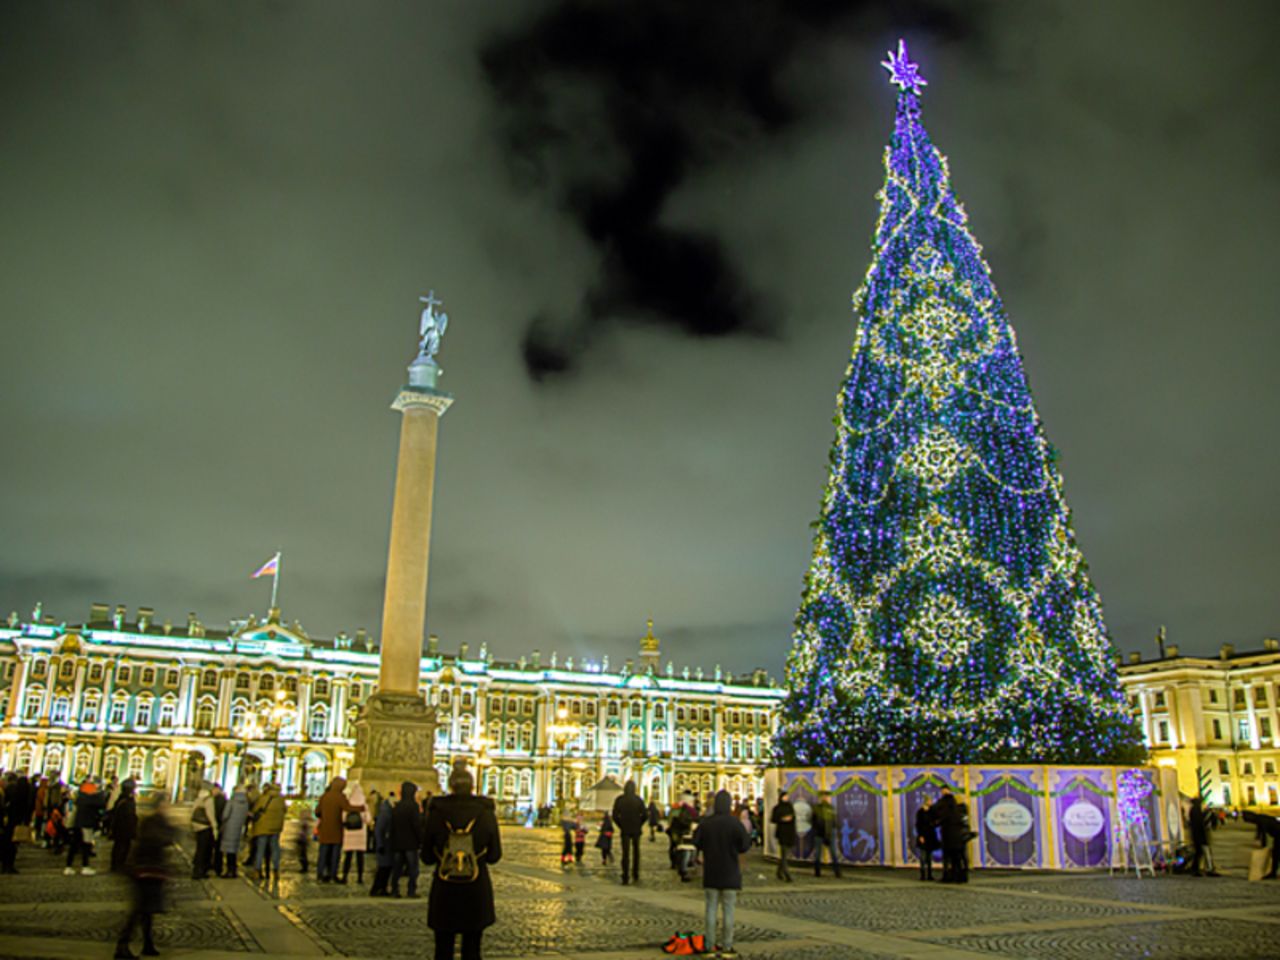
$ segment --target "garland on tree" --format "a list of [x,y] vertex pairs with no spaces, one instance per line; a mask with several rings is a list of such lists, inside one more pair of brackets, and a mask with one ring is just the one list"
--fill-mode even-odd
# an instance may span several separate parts
[[776,755],[786,765],[1019,762],[1133,762],[1142,759],[1137,727],[1123,696],[1100,602],[1074,535],[1053,448],[1048,443],[1030,395],[1015,338],[961,204],[952,192],[948,165],[921,125],[920,92],[925,83],[901,41],[884,65],[900,90],[870,268],[852,303],[858,320],[852,356],[836,403],[836,437],[793,640]]

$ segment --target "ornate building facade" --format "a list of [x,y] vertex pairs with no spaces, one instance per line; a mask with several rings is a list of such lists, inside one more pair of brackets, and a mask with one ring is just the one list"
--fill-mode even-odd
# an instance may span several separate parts
[[1163,656],[1145,661],[1136,653],[1120,666],[1120,677],[1136,716],[1140,716],[1146,744],[1156,764],[1177,768],[1180,792],[1196,795],[1203,777],[1213,802],[1227,807],[1280,808],[1280,711],[1280,641],[1268,637],[1260,651],[1237,653],[1232,645],[1223,645],[1217,658],[1182,656],[1176,646],[1162,647]]
[[[378,673],[377,643],[363,632],[326,639],[311,638],[296,622],[287,625],[274,610],[263,623],[251,618],[219,631],[205,627],[192,613],[184,626],[156,622],[153,610],[141,607],[131,620],[125,608],[94,604],[88,621],[79,627],[57,623],[37,610],[28,623],[13,615],[0,633],[0,766],[77,778],[90,774],[132,776],[144,786],[182,799],[205,777],[226,785],[243,778],[278,778],[289,793],[315,795],[353,760],[354,721],[360,705],[375,689]],[[643,792],[664,801],[686,790],[700,793],[723,787],[743,796],[760,795],[781,692],[761,670],[743,678],[662,664],[652,623],[635,659],[621,667],[533,653],[514,662],[496,662],[485,649],[444,654],[433,636],[421,661],[421,688],[437,715],[435,757],[443,781],[453,760],[464,757],[480,769],[482,785],[508,811],[584,795],[600,778],[636,779]]]

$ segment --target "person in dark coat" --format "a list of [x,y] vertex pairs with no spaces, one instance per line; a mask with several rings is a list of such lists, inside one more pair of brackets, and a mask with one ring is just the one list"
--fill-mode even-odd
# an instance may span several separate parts
[[920,880],[925,881],[932,881],[933,852],[938,846],[936,821],[929,798],[925,798],[918,809],[915,818],[915,844],[920,860]]
[[[704,950],[710,950],[712,943],[719,958],[732,958],[738,956],[734,949],[734,915],[737,895],[742,886],[740,855],[750,851],[752,844],[751,836],[739,818],[732,814],[732,799],[728,791],[722,790],[714,796],[712,813],[701,822],[694,835],[694,842],[703,859],[703,883],[706,906]],[[723,936],[717,939],[717,913],[722,913],[721,929]]]
[[[215,822],[218,826],[218,842],[212,845],[209,855],[210,868],[214,874],[220,877],[224,875],[224,830],[223,826],[228,799],[220,785],[214,784],[211,789],[214,811]],[[232,859],[238,852],[238,847],[232,851]]]
[[607,811],[603,816],[598,833],[598,837],[595,845],[601,852],[602,866],[608,865],[612,857],[612,846],[614,831],[614,825],[610,815]]
[[440,865],[448,847],[451,831],[462,830],[468,826],[478,871],[474,881],[461,882],[445,879],[441,867],[435,871],[429,897],[428,924],[435,933],[435,960],[452,960],[455,939],[461,936],[462,960],[480,960],[482,932],[496,921],[493,889],[488,867],[502,859],[499,829],[492,801],[473,795],[473,777],[460,763],[453,768],[448,783],[450,793],[434,800],[428,813],[423,860],[430,865]]
[[119,795],[110,815],[111,833],[113,841],[110,869],[112,873],[124,874],[131,846],[137,834],[138,822],[135,792],[137,783],[131,778],[127,778],[121,785]]
[[649,836],[650,842],[654,842],[656,834],[660,831],[661,825],[661,810],[655,800],[651,798],[649,802],[647,810],[648,816]]
[[135,955],[130,951],[130,942],[135,927],[140,925],[144,940],[142,955],[147,956],[158,956],[152,937],[152,923],[154,915],[165,910],[164,889],[168,873],[167,864],[169,847],[177,840],[177,832],[167,817],[167,803],[162,795],[156,802],[154,810],[141,821],[128,863],[128,871],[133,887],[133,903],[131,912],[119,935],[114,956],[119,960],[134,960]]
[[1258,813],[1251,811],[1244,811],[1243,816],[1245,822],[1254,824],[1256,829],[1255,840],[1261,847],[1265,847],[1270,839],[1272,843],[1270,872],[1263,879],[1277,879],[1277,868],[1280,867],[1280,820],[1270,815]]
[[780,792],[778,801],[771,812],[770,821],[775,826],[775,835],[779,848],[779,861],[776,872],[777,878],[788,882],[794,882],[789,872],[788,855],[797,842],[797,835],[794,808],[790,801],[788,792],[784,790]]
[[[956,826],[952,822],[954,818],[956,802],[954,796],[948,787],[943,787],[940,797],[932,806],[933,821],[941,834],[942,866],[942,873],[941,882],[948,883],[953,882],[952,871],[952,861],[948,854],[948,837],[952,835],[948,831],[954,832]],[[951,827],[947,826],[952,823]]]
[[[944,867],[942,882],[959,883],[968,883],[967,870],[967,847],[969,839],[969,824],[966,804],[955,802],[953,797],[951,803],[946,805],[943,812],[938,816],[941,830]],[[940,800],[938,807],[944,806]]]
[[379,804],[373,832],[376,862],[376,871],[370,891],[370,896],[389,896],[388,885],[395,862],[395,854],[391,847],[391,835],[392,813],[394,805],[394,793]]
[[649,815],[646,806],[637,794],[637,788],[634,780],[628,780],[624,787],[623,793],[615,799],[612,810],[612,818],[621,837],[622,847],[621,865],[622,869],[622,884],[639,880],[639,862],[640,840]]
[[1188,827],[1194,850],[1191,873],[1195,876],[1202,876],[1201,861],[1205,864],[1206,871],[1213,875],[1209,861],[1207,849],[1209,844],[1208,831],[1202,797],[1197,796],[1192,800],[1188,813]]
[[838,878],[842,875],[837,844],[837,827],[836,812],[830,797],[830,792],[824,790],[819,793],[819,801],[813,809],[814,863],[815,877],[821,877],[822,856],[824,848],[829,848],[834,875]]
[[86,778],[76,796],[74,816],[72,820],[71,843],[68,849],[65,873],[74,873],[73,862],[78,851],[82,855],[82,875],[92,875],[95,871],[89,866],[89,862],[94,853],[94,840],[101,826],[106,797],[97,784]]
[[390,884],[390,896],[397,898],[401,896],[399,888],[399,880],[402,875],[408,875],[407,897],[418,898],[417,885],[419,874],[419,854],[423,840],[423,818],[416,799],[417,788],[414,783],[405,780],[401,787],[400,798],[392,809],[390,829],[390,844],[393,862]]

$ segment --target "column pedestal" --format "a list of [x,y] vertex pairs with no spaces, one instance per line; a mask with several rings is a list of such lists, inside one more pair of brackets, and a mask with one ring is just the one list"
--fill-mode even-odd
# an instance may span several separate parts
[[440,795],[440,784],[434,765],[435,712],[419,695],[377,692],[367,699],[355,724],[355,764],[348,773],[349,781],[359,781],[366,793],[375,788],[385,797],[391,790],[399,794],[402,783],[407,780],[416,783],[420,791]]

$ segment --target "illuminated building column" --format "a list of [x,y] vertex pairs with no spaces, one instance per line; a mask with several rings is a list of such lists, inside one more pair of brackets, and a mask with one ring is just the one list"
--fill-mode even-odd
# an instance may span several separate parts
[[299,724],[298,733],[300,741],[310,741],[310,716],[313,679],[310,675],[301,675],[298,681],[298,710]]
[[67,725],[74,728],[78,728],[88,667],[88,657],[80,657],[77,664],[74,684],[67,721]]
[[421,316],[419,354],[409,367],[409,383],[402,388],[391,407],[402,415],[380,640],[380,663],[378,689],[366,699],[357,722],[354,762],[348,777],[385,794],[409,779],[433,793],[440,793],[438,775],[434,767],[435,714],[420,693],[433,502],[439,421],[454,400],[435,386],[441,371],[434,359],[449,318],[435,309],[441,303],[430,293]]
[[1260,749],[1260,743],[1258,725],[1255,707],[1254,689],[1251,682],[1246,681],[1244,685],[1245,700],[1249,729],[1249,739],[1250,747],[1255,750]]
[[13,725],[20,715],[22,704],[25,698],[25,685],[27,668],[31,655],[22,651],[18,645],[17,656],[17,664],[13,681],[10,687],[10,695],[4,719],[5,725]]
[[219,681],[214,730],[215,736],[227,736],[230,728],[230,715],[232,704],[236,671],[230,668],[224,668],[219,673]]

